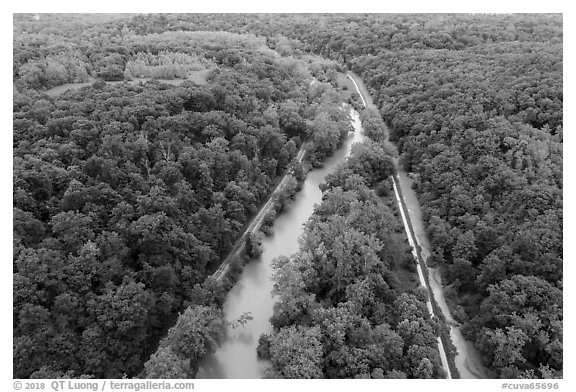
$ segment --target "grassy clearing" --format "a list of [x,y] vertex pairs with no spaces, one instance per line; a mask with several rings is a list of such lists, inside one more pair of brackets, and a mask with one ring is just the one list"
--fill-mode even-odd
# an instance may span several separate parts
[[417,276],[413,259],[411,255],[406,236],[404,233],[394,233],[392,239],[393,247],[403,253],[403,258],[401,263],[393,266],[394,271],[397,275],[399,280],[400,288],[402,292],[409,292],[420,286],[420,284]]
[[356,92],[356,89],[353,83],[346,75],[346,74],[338,72],[336,79],[336,83],[337,87],[341,89],[346,101],[353,96],[351,94]]
[[77,90],[83,87],[89,86],[98,79],[90,77],[88,81],[84,82],[74,83],[68,83],[54,87],[44,92],[51,97],[55,97],[60,95],[65,92],[71,90]]
[[205,86],[203,85],[208,85],[207,77],[209,73],[212,70],[208,69],[204,69],[204,70],[190,72],[189,71],[187,80],[189,80],[198,85]]
[[[188,80],[198,85],[203,86],[208,85],[207,77],[210,71],[208,68],[203,70],[189,72],[187,79],[163,79],[141,78],[135,78],[131,80],[111,81],[105,82],[108,84],[117,84],[126,83],[133,86],[143,82],[153,81],[156,80],[163,83],[175,86],[179,86]],[[54,87],[43,92],[51,97],[55,97],[60,95],[69,90],[77,90],[83,87],[89,86],[97,80],[95,77],[90,77],[88,82],[72,83],[68,83]],[[14,87],[14,92],[19,93],[15,85]]]

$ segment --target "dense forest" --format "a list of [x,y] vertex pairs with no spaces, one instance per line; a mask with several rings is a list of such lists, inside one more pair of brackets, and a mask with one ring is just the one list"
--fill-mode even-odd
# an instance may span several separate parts
[[[401,152],[401,162],[406,170],[413,172],[433,247],[433,262],[442,264],[455,315],[464,325],[464,332],[485,356],[487,365],[504,378],[560,376],[562,369],[562,57],[561,17],[533,16],[495,18],[448,17],[422,26],[421,30],[432,34],[410,34],[415,28],[411,25],[405,42],[366,50],[366,55],[349,60],[351,68],[363,75]],[[347,59],[355,55],[343,49],[362,46],[360,37],[344,44],[338,52]],[[324,53],[335,50],[324,44]]]
[[[397,233],[404,230],[395,208],[390,176],[395,170],[390,153],[376,143],[368,141],[353,147],[353,155],[328,178],[323,188],[323,202],[317,206],[300,239],[300,252],[275,260],[274,292],[279,298],[272,321],[275,331],[272,336],[262,335],[259,350],[260,355],[271,360],[273,365],[270,377],[293,378],[444,378],[436,343],[438,320],[430,318],[426,307],[427,291],[403,280],[402,272],[413,265],[404,238]],[[378,194],[372,188],[379,188]],[[388,195],[385,199],[378,195]]]
[[[139,34],[127,31],[115,41],[111,25],[97,24],[84,30],[85,24],[66,26],[66,16],[44,16],[37,24],[22,17],[15,25],[15,56],[13,212],[14,226],[14,377],[88,376],[114,378],[137,375],[179,313],[191,305],[177,325],[212,315],[216,324],[222,287],[205,278],[216,268],[280,176],[286,171],[304,140],[309,139],[309,159],[318,164],[339,145],[350,124],[339,109],[342,97],[328,81],[327,70],[338,68],[333,62],[308,58],[285,58],[268,48],[260,37],[230,33],[193,33]],[[47,89],[68,82],[84,82],[88,76],[96,81],[54,96]],[[169,353],[191,357],[191,347],[173,350]],[[164,83],[162,79],[185,75],[178,85]],[[132,77],[151,78],[129,84]],[[199,321],[211,331],[210,322]]]
[[[485,357],[485,363],[501,377],[549,377],[562,375],[562,290],[563,286],[562,253],[563,32],[561,15],[306,15],[258,16],[231,16],[221,29],[257,32],[280,44],[286,38],[301,41],[301,48],[338,61],[363,76],[400,151],[402,167],[413,174],[433,246],[432,262],[442,266],[454,314],[464,326],[464,331]],[[215,18],[202,21],[207,26],[218,28]]]
[[280,302],[272,322],[276,333],[262,339],[260,353],[272,361],[274,377],[443,377],[432,341],[438,327],[425,313],[425,293],[401,283],[404,247],[394,234],[399,223],[385,200],[394,166],[385,147],[384,122],[400,153],[400,164],[414,179],[433,249],[429,262],[441,267],[451,310],[494,374],[503,378],[561,378],[563,369],[563,198],[563,23],[561,15],[294,15],[43,15],[14,15],[13,60],[13,162],[14,377],[133,377],[144,371],[148,376],[191,376],[199,358],[217,345],[222,319],[220,308],[224,287],[208,279],[305,142],[310,142],[308,161],[317,166],[338,147],[349,128],[339,107],[343,99],[335,83],[337,72],[349,69],[362,76],[381,113],[362,112],[362,120],[372,141],[358,148],[348,163],[326,181],[324,200],[306,226],[299,253],[277,260],[276,289]]

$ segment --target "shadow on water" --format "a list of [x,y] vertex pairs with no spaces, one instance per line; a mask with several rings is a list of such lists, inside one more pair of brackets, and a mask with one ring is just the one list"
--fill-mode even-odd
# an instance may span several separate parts
[[252,344],[255,340],[253,334],[244,332],[237,333],[235,330],[236,333],[227,333],[227,338],[230,342],[235,343],[248,344]]
[[218,359],[214,353],[205,357],[202,361],[201,369],[206,376],[202,378],[224,379],[226,378],[222,368]]

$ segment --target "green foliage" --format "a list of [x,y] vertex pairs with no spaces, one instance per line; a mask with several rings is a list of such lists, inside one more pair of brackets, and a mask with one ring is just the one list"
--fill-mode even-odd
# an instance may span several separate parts
[[[189,370],[190,374],[195,375],[198,369],[200,359],[204,357],[206,354],[214,352],[223,334],[224,326],[221,310],[212,307],[204,306],[193,306],[186,309],[179,317],[175,325],[169,329],[168,334],[162,340],[160,344],[160,348],[170,349],[174,355],[170,358],[173,360],[175,355],[177,361],[185,360],[189,361]],[[171,354],[168,351],[164,354]]]
[[[545,280],[555,292],[562,284],[562,140],[563,136],[562,49],[562,19],[557,15],[350,15],[310,16],[296,15],[274,22],[267,15],[251,18],[252,28],[264,34],[282,32],[307,44],[312,51],[341,62],[364,77],[367,87],[390,130],[390,138],[398,143],[401,163],[407,171],[417,173],[416,187],[431,236],[434,259],[445,266],[447,283],[455,290],[466,320],[472,320],[465,327],[488,356],[488,364],[504,376],[517,377],[544,365],[558,372],[562,370],[556,355],[561,350],[562,330],[547,333],[556,354],[543,355],[534,345],[525,346],[515,364],[491,361],[494,349],[494,337],[516,326],[505,313],[499,314],[497,326],[491,318],[483,317],[481,304],[494,295],[490,285],[499,285],[517,274]],[[376,113],[362,113],[367,133],[382,128]],[[547,318],[541,309],[527,315],[525,309],[518,311],[518,317]],[[527,295],[527,287],[519,286],[519,297]],[[306,25],[318,26],[313,30],[293,27]],[[548,304],[553,310],[558,305],[553,301]]]
[[[249,34],[162,31],[146,31],[154,22],[154,16],[133,26],[127,15],[121,26],[104,18],[50,14],[36,22],[15,14],[14,83],[18,90],[14,103],[14,375],[24,379],[45,365],[56,372],[108,377],[136,376],[173,321],[188,306],[222,305],[222,286],[203,283],[230,249],[261,203],[268,197],[277,178],[289,168],[306,134],[306,123],[328,111],[338,94],[333,90],[318,101],[309,101],[309,66],[299,58],[281,58],[264,45],[265,40]],[[146,80],[120,83],[131,78],[192,78],[172,84]],[[286,204],[299,187],[297,179],[290,178],[282,204]],[[174,360],[166,351],[156,358],[154,366]],[[194,361],[214,347],[211,342],[206,349],[194,348]],[[83,87],[65,92],[67,83],[80,83]],[[204,72],[202,85],[193,82],[197,72]],[[185,348],[172,348],[173,354],[183,356]],[[304,174],[297,165],[295,174],[300,181]]]
[[257,349],[257,354],[259,359],[269,360],[271,355],[270,352],[271,340],[271,336],[267,334],[262,334],[259,338]]
[[232,328],[244,327],[251,320],[253,320],[253,316],[252,316],[251,312],[245,312],[236,319],[228,322],[228,326]]
[[[318,378],[391,377],[443,377],[436,348],[435,324],[429,319],[424,297],[405,294],[401,295],[397,277],[393,271],[402,260],[402,255],[390,247],[395,226],[399,224],[393,214],[379,197],[366,186],[368,176],[375,175],[369,170],[364,171],[355,159],[364,151],[357,147],[348,162],[327,179],[322,202],[307,223],[300,241],[300,251],[289,257],[280,257],[274,261],[274,295],[279,296],[271,321],[275,329],[273,336],[262,336],[259,352],[266,354],[269,347],[273,377],[296,378],[314,377]],[[354,164],[355,174],[349,175]]]
[[522,370],[527,370],[525,364],[528,360],[537,363],[549,363],[551,367],[558,369],[562,367],[562,294],[560,290],[541,278],[518,275],[513,276],[494,285],[489,286],[488,291],[489,295],[481,304],[481,313],[472,320],[470,330],[477,340],[480,349],[502,368],[512,366]]
[[365,108],[364,110],[360,111],[360,120],[366,136],[372,140],[378,142],[382,142],[388,138],[388,133],[387,128],[379,113],[373,109],[369,108]]
[[312,146],[310,158],[312,164],[318,166],[338,148],[342,145],[349,132],[353,131],[348,116],[348,107],[342,106],[342,96],[335,90],[333,86],[327,83],[315,83],[310,86],[309,100],[313,105],[317,107],[316,115],[306,124],[306,136],[311,140]]
[[257,234],[252,233],[246,237],[245,246],[245,251],[249,258],[258,258],[262,252],[261,248],[261,244],[262,238]]
[[[272,322],[277,329],[294,324],[310,327],[317,309],[349,302],[349,312],[365,309],[361,315],[373,329],[385,319],[395,334],[400,324],[394,270],[405,258],[391,247],[390,235],[399,224],[368,188],[375,187],[380,195],[387,195],[384,183],[395,166],[380,142],[388,136],[384,123],[390,126],[390,138],[399,144],[401,165],[416,174],[416,186],[432,241],[434,260],[445,267],[447,282],[460,302],[464,330],[503,377],[555,377],[562,373],[562,188],[563,105],[562,68],[562,19],[557,15],[285,15],[247,14],[101,15],[43,14],[39,21],[15,13],[13,45],[14,203],[14,377],[26,378],[34,374],[83,374],[99,377],[134,376],[185,303],[209,304],[222,299],[218,287],[192,289],[205,279],[270,192],[274,179],[286,170],[306,136],[314,147],[309,159],[316,165],[332,153],[351,129],[338,92],[331,86],[344,66],[362,75],[380,113],[370,109],[360,112],[366,134],[375,141],[356,149],[356,159],[327,178],[323,202],[309,225],[308,249],[280,264],[277,293],[282,296]],[[427,350],[404,343],[401,355],[415,358],[411,362],[380,365],[360,340],[325,355],[336,375],[391,378],[440,376],[435,358]],[[399,330],[410,340],[426,341],[430,327],[409,317]],[[117,83],[130,78],[183,78],[171,84],[153,82]],[[347,227],[346,234],[330,231],[332,225]],[[63,93],[69,83],[80,89]]]
[[274,337],[270,344],[270,356],[275,368],[283,378],[295,378],[299,379],[312,378],[322,378],[322,373],[321,367],[322,359],[322,345],[320,341],[320,327],[309,328],[302,326],[294,327],[290,327],[281,329]]
[[376,143],[369,140],[353,146],[355,152],[349,159],[347,167],[355,173],[364,177],[367,186],[372,187],[386,179],[395,172],[395,168],[393,160],[389,152]]
[[146,378],[155,379],[182,379],[191,378],[189,366],[186,359],[174,353],[170,347],[161,347],[155,352],[145,364]]
[[139,52],[134,59],[127,61],[124,72],[124,76],[128,78],[176,79],[175,78],[185,79],[210,66],[210,62],[204,58],[193,54],[181,53],[168,51],[164,51],[155,56],[148,53]]
[[299,185],[295,177],[289,174],[286,178],[286,180],[279,192],[274,195],[275,202],[274,203],[274,209],[277,214],[281,212],[288,207],[289,203],[293,200],[299,188]]

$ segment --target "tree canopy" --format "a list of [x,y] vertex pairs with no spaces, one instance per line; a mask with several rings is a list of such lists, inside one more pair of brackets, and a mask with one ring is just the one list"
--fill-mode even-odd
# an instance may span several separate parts
[[[339,71],[352,70],[363,78],[378,110],[366,109],[360,115],[371,141],[357,148],[349,163],[327,178],[324,200],[307,225],[300,253],[278,261],[276,291],[281,298],[272,323],[289,344],[272,337],[270,347],[277,377],[440,377],[437,357],[432,351],[433,321],[416,317],[422,301],[400,283],[403,248],[394,241],[397,221],[371,190],[386,197],[393,160],[382,142],[388,137],[398,145],[401,166],[412,174],[432,245],[431,260],[441,266],[450,304],[467,338],[473,341],[496,374],[503,377],[558,377],[562,375],[563,201],[563,24],[561,15],[530,14],[343,14],[315,15],[186,14],[132,15],[14,14],[13,35],[13,313],[14,377],[22,378],[46,375],[107,377],[136,376],[145,366],[150,375],[179,377],[192,362],[170,347],[157,348],[162,337],[188,306],[217,306],[223,288],[207,280],[307,139],[309,161],[317,166],[337,148],[351,128],[342,104],[345,98],[336,87]],[[306,350],[295,346],[308,341]]]
[[[323,81],[322,89],[309,85],[314,73],[318,76],[337,64],[322,60],[323,70],[314,69],[308,59],[281,56],[266,45],[266,39],[246,33],[172,31],[166,28],[149,32],[130,29],[130,16],[85,18],[81,15],[43,14],[38,21],[21,14],[15,15],[14,52],[13,156],[14,298],[14,377],[25,378],[41,370],[70,375],[109,378],[133,377],[145,370],[153,377],[192,375],[200,357],[214,349],[216,337],[204,337],[201,327],[186,335],[195,323],[186,321],[188,306],[220,307],[224,288],[207,281],[292,162],[306,137],[313,141],[308,152],[318,164],[334,151],[348,131],[348,118],[340,108],[343,98],[335,85]],[[175,324],[186,348],[170,344],[157,350],[160,340]],[[208,317],[195,307],[196,317]]]

